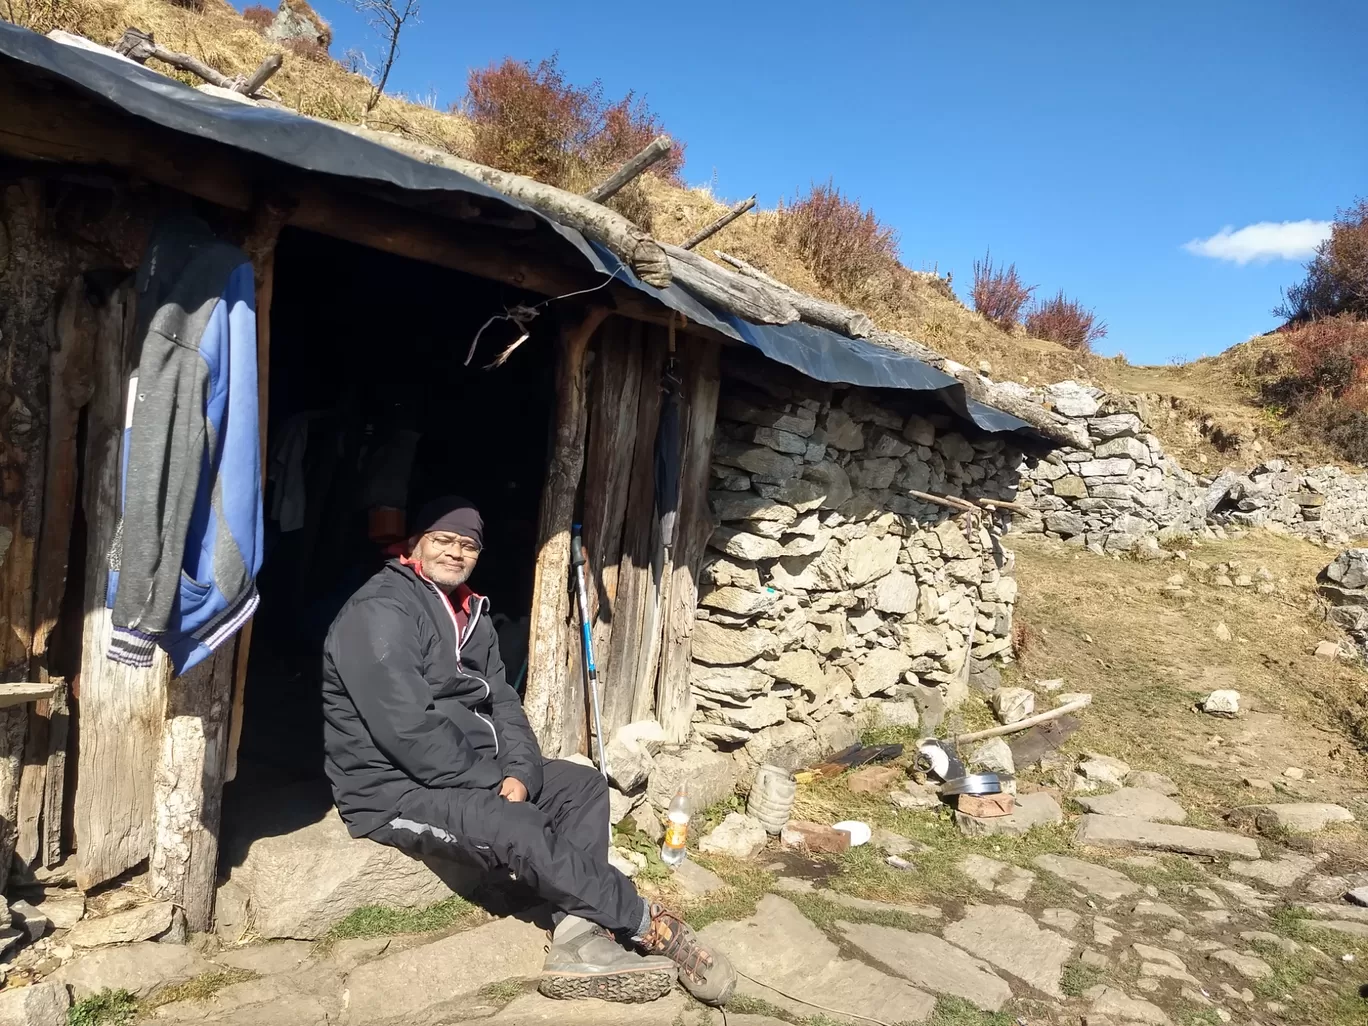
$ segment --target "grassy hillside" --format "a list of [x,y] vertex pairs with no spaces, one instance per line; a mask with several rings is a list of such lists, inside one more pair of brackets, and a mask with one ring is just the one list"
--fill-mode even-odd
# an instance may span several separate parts
[[[699,248],[711,259],[716,248],[739,256],[798,289],[864,310],[881,326],[906,334],[973,368],[985,364],[994,378],[1038,384],[1069,378],[1091,381],[1100,387],[1152,394],[1151,411],[1161,438],[1191,469],[1252,462],[1276,453],[1311,461],[1332,460],[1344,450],[1326,441],[1323,432],[1270,408],[1266,385],[1284,363],[1278,338],[1256,339],[1217,357],[1175,367],[1136,367],[1027,336],[1022,329],[1007,333],[958,301],[942,277],[906,269],[894,259],[869,262],[870,272],[834,281],[814,268],[813,248],[823,243],[797,237],[789,211],[778,209],[747,214]],[[281,50],[224,0],[6,0],[0,11],[40,32],[61,28],[110,45],[131,25],[152,32],[161,44],[196,56],[228,75],[248,75],[268,54]],[[309,116],[360,123],[371,87],[366,78],[350,72],[324,51],[286,50],[283,68],[269,83],[279,100]],[[664,241],[678,243],[719,216],[732,201],[646,175],[617,202],[619,210],[645,226]],[[384,96],[366,119],[370,127],[397,132],[466,157],[476,158],[476,129],[464,115],[396,96]],[[585,189],[604,170],[582,165],[565,185]],[[151,66],[195,85],[194,78],[152,61]]]

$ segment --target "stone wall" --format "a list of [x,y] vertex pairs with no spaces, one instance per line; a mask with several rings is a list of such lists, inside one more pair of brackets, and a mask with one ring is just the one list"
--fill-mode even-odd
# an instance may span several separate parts
[[1038,515],[1018,518],[1013,530],[1037,531],[1106,552],[1153,551],[1172,536],[1219,536],[1227,528],[1263,527],[1289,531],[1316,541],[1339,546],[1368,533],[1368,475],[1350,474],[1331,466],[1296,472],[1280,460],[1269,460],[1246,473],[1228,468],[1213,478],[1197,477],[1168,456],[1142,416],[1143,408],[1134,397],[1110,394],[1068,381],[1035,390],[1021,388],[1022,394],[1046,403],[1086,430],[1093,446],[1088,450],[1059,449],[1023,472],[1023,501],[1038,510]]
[[928,397],[824,386],[770,365],[738,361],[724,367],[710,500],[716,522],[702,576],[691,676],[697,742],[752,764],[765,761],[794,766],[853,740],[865,719],[874,717],[910,724],[964,698],[967,672],[987,691],[996,686],[995,662],[1011,655],[1011,615],[1016,593],[1011,557],[998,542],[1002,526],[987,514],[966,515],[913,497],[910,492],[1009,499],[1015,496],[1021,457],[999,438],[980,435]]

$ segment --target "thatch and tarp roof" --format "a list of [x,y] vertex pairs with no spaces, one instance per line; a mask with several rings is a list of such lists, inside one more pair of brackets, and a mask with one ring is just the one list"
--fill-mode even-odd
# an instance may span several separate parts
[[[758,323],[706,303],[677,281],[662,288],[646,283],[609,248],[524,201],[460,171],[398,151],[387,140],[281,108],[228,99],[188,87],[94,44],[72,45],[0,21],[0,63],[20,67],[25,75],[57,82],[101,104],[166,130],[347,184],[373,198],[434,216],[468,221],[473,204],[485,222],[515,224],[546,259],[631,289],[664,314],[680,314],[696,329],[711,330],[817,380],[870,387],[929,392],[986,433],[1016,433],[1033,448],[1062,441],[1051,413],[1043,408],[1021,409],[1020,398],[991,391],[991,384],[912,341],[884,332],[874,333],[880,342],[847,336],[801,319],[782,324]],[[717,266],[717,275],[734,274]]]

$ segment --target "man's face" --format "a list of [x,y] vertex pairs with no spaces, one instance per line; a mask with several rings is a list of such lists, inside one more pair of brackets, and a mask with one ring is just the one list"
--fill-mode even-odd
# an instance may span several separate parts
[[435,584],[449,592],[467,581],[474,569],[480,554],[480,549],[474,541],[453,532],[436,531],[423,534],[414,544],[411,556],[421,563],[424,572]]

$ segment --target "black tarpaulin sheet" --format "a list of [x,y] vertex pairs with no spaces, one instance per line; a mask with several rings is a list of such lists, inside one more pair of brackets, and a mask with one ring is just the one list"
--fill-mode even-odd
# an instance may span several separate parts
[[679,285],[660,290],[644,284],[606,248],[588,241],[576,230],[557,223],[533,208],[456,171],[424,163],[330,125],[292,112],[223,100],[116,56],[62,43],[0,21],[0,60],[19,62],[44,75],[65,81],[88,95],[166,129],[218,143],[309,172],[387,186],[420,202],[425,195],[461,194],[533,215],[554,257],[591,268],[645,294],[694,323],[756,348],[769,358],[823,382],[931,392],[984,431],[1036,433],[1024,421],[971,400],[953,378],[908,355],[807,324],[757,325],[711,309]]

